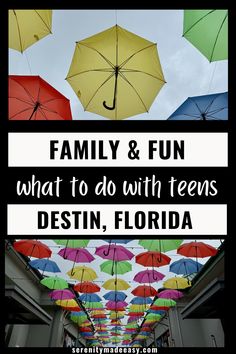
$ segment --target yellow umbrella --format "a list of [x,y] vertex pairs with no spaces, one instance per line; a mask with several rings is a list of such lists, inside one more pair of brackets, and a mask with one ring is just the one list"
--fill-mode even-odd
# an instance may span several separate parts
[[187,279],[182,277],[172,277],[174,278],[170,278],[163,283],[163,287],[167,288],[168,289],[184,289],[191,286],[191,282]]
[[140,310],[140,312],[142,312],[146,310],[150,307],[148,304],[144,304],[140,305],[130,305],[129,309],[131,313],[132,312],[136,310]]
[[67,307],[78,307],[78,303],[73,299],[69,300],[59,300],[55,301],[56,304],[60,306]]
[[130,286],[127,282],[122,279],[112,279],[108,280],[101,286],[107,290],[126,290],[131,287]]
[[85,266],[77,266],[79,267],[74,267],[74,268],[67,272],[67,274],[71,279],[75,279],[81,281],[92,281],[97,278],[97,274],[96,273],[92,268]]
[[85,110],[95,113],[113,120],[117,120],[143,113],[148,111],[158,93],[165,82],[157,50],[156,44],[147,40],[117,25],[86,39],[77,42],[69,71],[66,78],[81,102]]
[[44,37],[51,33],[52,19],[52,10],[9,10],[9,47],[18,51],[22,52],[27,48]]

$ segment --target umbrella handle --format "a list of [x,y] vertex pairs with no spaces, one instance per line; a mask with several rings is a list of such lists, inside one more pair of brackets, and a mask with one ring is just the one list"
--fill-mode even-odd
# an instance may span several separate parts
[[113,105],[111,107],[107,106],[106,101],[103,101],[103,106],[108,110],[114,110],[116,106],[116,101],[117,85],[117,80],[119,69],[119,67],[117,66],[115,66],[115,83],[114,92]]

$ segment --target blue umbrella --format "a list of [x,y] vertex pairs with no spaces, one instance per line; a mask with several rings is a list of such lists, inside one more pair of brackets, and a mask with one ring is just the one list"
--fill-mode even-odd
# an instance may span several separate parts
[[130,302],[133,304],[141,304],[139,305],[146,304],[150,304],[154,301],[151,298],[147,297],[146,298],[142,297],[134,297]]
[[107,293],[103,296],[104,298],[104,299],[112,301],[124,301],[127,297],[127,296],[124,292],[118,291],[111,291]]
[[174,273],[177,274],[181,274],[186,275],[194,273],[197,273],[203,266],[202,264],[198,262],[191,259],[181,258],[183,259],[181,259],[170,264],[169,270]]
[[80,294],[79,298],[81,301],[86,302],[98,302],[102,300],[97,294],[91,293],[86,293],[81,295]]
[[161,316],[165,314],[167,312],[163,310],[153,310],[151,309],[146,312],[148,313],[152,313],[161,315]]
[[75,312],[77,311],[71,311],[70,315],[71,313],[71,316],[78,316],[76,317],[83,316],[87,316],[85,312],[83,311]]
[[43,259],[43,258],[41,259],[31,260],[29,263],[30,266],[34,268],[42,270],[43,272],[46,271],[56,273],[61,271],[56,263],[57,262],[51,261],[53,260]]
[[190,97],[181,105],[179,107],[175,112],[171,114],[168,120],[228,120],[228,92],[223,92],[225,93],[220,93],[200,96]]
[[131,241],[133,240],[131,239],[125,239],[121,240],[123,239],[113,240],[105,239],[103,240],[109,243],[115,243],[126,244],[130,242]]

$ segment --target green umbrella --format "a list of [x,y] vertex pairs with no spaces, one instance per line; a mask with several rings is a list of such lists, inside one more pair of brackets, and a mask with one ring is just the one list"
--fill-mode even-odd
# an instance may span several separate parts
[[62,290],[66,288],[68,288],[68,284],[63,278],[57,277],[48,277],[43,279],[39,282],[43,285],[49,288],[49,289],[53,289]]
[[84,302],[84,306],[87,308],[95,309],[96,308],[103,308],[103,304],[100,302]]
[[228,10],[184,10],[184,15],[183,36],[199,50],[210,62],[215,61],[223,60],[228,58]]
[[132,270],[132,266],[129,262],[125,261],[115,261],[109,260],[104,262],[100,265],[100,267],[101,271],[111,275],[116,274],[124,274],[131,271]]
[[156,314],[151,313],[147,314],[146,319],[149,320],[158,321],[162,316],[160,314]]
[[70,248],[75,248],[86,247],[90,241],[91,240],[53,240],[56,244],[63,245]]
[[165,252],[172,250],[177,249],[183,241],[184,240],[162,240],[158,239],[160,240],[141,240],[140,239],[139,244],[150,251]]
[[175,306],[176,304],[176,302],[174,300],[170,299],[158,298],[154,303],[155,306],[161,306],[168,307]]

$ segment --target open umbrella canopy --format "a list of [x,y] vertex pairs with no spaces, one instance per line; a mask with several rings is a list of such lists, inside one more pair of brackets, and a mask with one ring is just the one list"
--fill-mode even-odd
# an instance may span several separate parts
[[184,240],[141,240],[140,239],[139,244],[150,251],[167,252],[171,250],[177,249],[183,241]]
[[53,289],[62,290],[68,288],[68,283],[62,278],[56,276],[54,277],[46,277],[40,281],[41,284],[49,288],[49,289]]
[[195,10],[184,10],[184,15],[183,36],[199,50],[210,62],[214,61],[223,60],[228,58],[228,10]]
[[146,271],[142,271],[136,274],[134,278],[134,281],[141,283],[150,283],[157,282],[161,280],[165,277],[165,275],[161,273],[154,270],[144,270]]
[[172,299],[158,298],[159,299],[155,300],[154,305],[157,306],[171,307],[176,305],[176,302],[173,300]]
[[67,272],[67,273],[71,279],[75,279],[81,281],[92,281],[97,278],[97,274],[96,273],[92,268],[84,266],[79,266],[77,267],[76,267]]
[[130,302],[130,303],[135,304],[141,305],[146,304],[150,304],[152,303],[152,299],[148,297],[134,297]]
[[143,286],[139,286],[135,288],[132,292],[133,295],[141,297],[156,296],[158,292],[152,286],[142,285]]
[[228,120],[228,92],[222,92],[224,93],[219,93],[199,96],[189,97],[169,116],[168,120]]
[[51,257],[52,252],[48,246],[39,241],[33,240],[28,240],[30,239],[26,240],[15,241],[13,245],[14,249],[18,252],[26,256],[38,258],[47,258]]
[[85,294],[79,296],[79,299],[84,302],[97,302],[101,301],[101,297],[96,294],[85,293]]
[[174,290],[184,289],[191,286],[191,282],[189,281],[185,278],[179,277],[172,277],[174,278],[170,278],[163,283],[163,286],[168,289],[176,289]]
[[203,242],[188,242],[190,243],[185,243],[180,246],[177,250],[177,253],[187,257],[192,257],[201,258],[208,257],[216,255],[218,251],[217,250],[216,248]]
[[9,77],[8,92],[9,120],[72,120],[70,105],[70,101],[63,95],[43,79],[39,76],[30,76],[10,75]]
[[155,252],[149,251],[140,254],[136,256],[136,262],[144,266],[159,267],[169,264],[171,260],[171,258],[164,254],[159,252]]
[[8,11],[9,17],[9,47],[23,53],[23,51],[46,36],[51,33],[52,19],[52,10],[19,10],[13,9]]
[[125,261],[119,261],[121,262],[109,260],[104,262],[100,265],[100,267],[101,271],[111,275],[116,274],[124,274],[131,271],[132,270],[132,266],[129,262]]
[[95,293],[100,291],[100,287],[96,284],[92,283],[93,282],[84,281],[84,282],[74,285],[74,290],[81,293]]
[[111,280],[107,280],[102,286],[104,288],[108,290],[126,290],[131,287],[130,286],[125,280],[121,279],[109,279]]
[[54,300],[69,300],[75,298],[75,294],[74,294],[69,290],[65,289],[67,290],[53,290],[53,291],[49,293],[50,298]]
[[61,271],[56,262],[48,259],[41,259],[43,258],[39,259],[31,260],[29,263],[30,266],[36,269],[49,272],[56,273],[61,272]]
[[70,240],[66,239],[64,240],[54,240],[54,241],[56,244],[66,246],[66,248],[68,247],[72,248],[76,248],[87,247],[90,241],[91,240]]
[[117,310],[121,308],[126,308],[124,307],[128,306],[128,303],[124,301],[108,301],[106,304],[107,309],[113,310]]
[[123,301],[125,300],[127,296],[124,292],[118,291],[111,291],[107,293],[103,296],[105,300],[116,301]]
[[65,259],[67,259],[73,261],[77,263],[88,263],[92,262],[95,258],[93,256],[88,250],[81,248],[73,248],[68,247],[61,249],[58,253],[59,255]]
[[[70,307],[74,308],[72,307],[77,307],[78,305],[77,301],[76,301],[73,299],[69,299],[64,300],[56,300],[55,303],[60,306]],[[77,313],[80,314],[80,312]]]
[[159,291],[158,296],[159,298],[172,299],[178,299],[182,297],[183,297],[183,293],[181,291],[175,290],[164,290],[160,292]]
[[156,44],[134,34],[117,25],[104,31],[76,43],[76,46],[70,68],[66,78],[81,102],[85,110],[95,113],[114,120],[122,119],[148,111],[158,93],[165,82],[157,50]]
[[97,247],[96,250],[95,254],[105,259],[109,259],[113,261],[120,261],[131,260],[134,256],[129,250],[122,246],[112,245],[105,245],[103,246]]
[[176,274],[181,274],[186,275],[200,271],[200,270],[203,266],[202,264],[198,262],[191,259],[181,258],[183,259],[181,259],[170,264],[170,271]]

